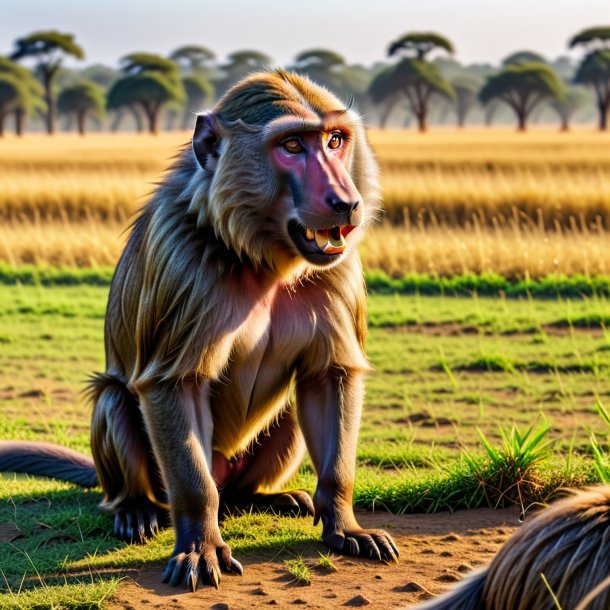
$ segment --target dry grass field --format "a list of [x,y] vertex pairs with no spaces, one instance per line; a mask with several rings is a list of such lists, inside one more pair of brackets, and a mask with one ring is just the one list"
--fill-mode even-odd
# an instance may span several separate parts
[[[607,229],[610,225],[610,135],[584,129],[566,134],[542,127],[523,135],[506,128],[474,128],[465,130],[443,129],[424,134],[394,130],[370,132],[371,141],[380,161],[386,211],[380,224],[370,232],[361,250],[367,269],[380,269],[395,276],[413,272],[449,275],[457,273],[493,271],[511,277],[539,277],[552,273],[606,274],[610,251]],[[175,132],[154,136],[130,134],[91,134],[81,138],[76,135],[7,137],[0,144],[0,249],[0,260],[13,265],[24,263],[76,266],[114,265],[121,249],[129,219],[143,204],[180,145],[188,142],[189,133]]]

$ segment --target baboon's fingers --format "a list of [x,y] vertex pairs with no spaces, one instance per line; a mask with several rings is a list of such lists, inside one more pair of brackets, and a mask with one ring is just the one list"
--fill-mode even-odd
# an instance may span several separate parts
[[186,568],[186,559],[187,555],[184,553],[180,553],[170,559],[163,575],[163,582],[168,583],[172,586],[177,586],[182,581]]
[[302,490],[295,490],[290,492],[293,497],[296,501],[299,506],[300,514],[313,516],[315,513],[313,502],[311,496],[306,491]]
[[375,542],[379,550],[380,554],[379,560],[389,562],[398,561],[399,552],[392,538],[386,532],[381,531],[377,532],[372,532],[371,536]]
[[194,552],[189,553],[186,563],[186,569],[185,580],[187,588],[192,592],[196,591],[198,585],[198,581],[200,573],[200,557],[199,553],[192,551]]
[[116,512],[114,520],[114,536],[120,540],[125,540],[125,523],[124,514],[121,512]]
[[232,557],[230,547],[226,546],[221,548],[217,549],[217,555],[220,566],[226,571],[230,573],[235,573],[243,576],[243,568],[241,564],[236,560]]

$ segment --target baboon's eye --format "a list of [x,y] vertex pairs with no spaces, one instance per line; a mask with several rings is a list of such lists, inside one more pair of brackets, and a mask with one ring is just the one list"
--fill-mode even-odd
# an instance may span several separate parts
[[330,138],[328,142],[328,147],[333,150],[340,148],[343,142],[343,136],[339,133],[333,133]]
[[300,153],[304,151],[304,148],[299,138],[295,137],[286,139],[282,143],[282,145],[287,152],[294,154]]

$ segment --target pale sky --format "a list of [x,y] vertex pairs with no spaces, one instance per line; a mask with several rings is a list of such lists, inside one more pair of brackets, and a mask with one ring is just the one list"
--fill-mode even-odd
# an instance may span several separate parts
[[[55,29],[73,33],[86,54],[85,64],[100,63],[116,66],[121,56],[134,51],[145,51],[167,54],[183,44],[201,44],[215,52],[221,61],[231,52],[242,49],[257,49],[269,55],[279,64],[289,63],[297,53],[306,49],[324,47],[340,52],[350,63],[370,64],[385,59],[387,47],[392,40],[409,31],[435,31],[448,37],[457,49],[456,58],[462,63],[485,62],[496,63],[513,51],[525,49],[536,51],[552,59],[567,52],[566,40],[579,30],[594,25],[610,25],[610,0],[417,0],[217,0],[102,0],[0,0],[0,54],[10,53],[16,38],[40,29]],[[577,51],[570,53],[575,57],[582,55]]]

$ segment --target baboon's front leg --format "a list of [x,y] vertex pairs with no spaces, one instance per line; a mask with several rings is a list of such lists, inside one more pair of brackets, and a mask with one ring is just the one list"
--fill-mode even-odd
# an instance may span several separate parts
[[382,530],[365,530],[359,526],[354,515],[352,501],[355,472],[356,449],[363,395],[363,374],[358,371],[330,372],[326,379],[298,378],[297,383],[297,395],[299,420],[311,458],[318,475],[318,483],[314,498],[315,516],[316,522],[321,518],[323,526],[323,540],[333,550],[350,555],[374,558],[384,561],[396,560],[399,553],[391,536]]
[[195,590],[200,579],[217,587],[220,580],[221,570],[242,574],[242,567],[231,555],[230,547],[222,540],[218,523],[218,511],[219,501],[217,489],[210,472],[212,427],[212,418],[209,404],[201,392],[196,391],[192,386],[178,385],[170,382],[153,386],[139,392],[145,420],[150,434],[154,452],[162,471],[167,490],[172,520],[176,537],[175,547],[164,574],[164,581],[176,586],[184,581],[191,590]]

